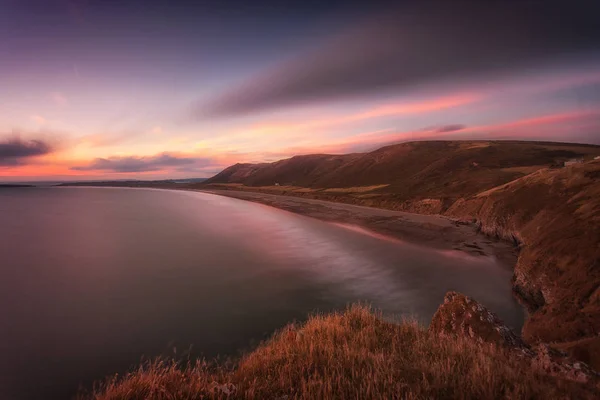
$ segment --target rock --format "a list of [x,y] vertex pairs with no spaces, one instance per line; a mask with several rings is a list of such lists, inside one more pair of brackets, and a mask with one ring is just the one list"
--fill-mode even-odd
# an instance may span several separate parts
[[210,389],[212,393],[218,395],[216,396],[224,395],[228,397],[236,394],[237,390],[236,386],[231,383],[220,384],[216,382],[213,382]]
[[540,344],[533,349],[509,328],[493,313],[472,298],[456,292],[449,292],[445,295],[444,302],[435,313],[429,327],[430,332],[444,336],[459,336],[471,338],[481,343],[490,343],[509,350],[526,361],[546,372],[547,374],[578,382],[591,382],[597,385],[600,384],[600,375],[585,363],[576,361],[564,353],[552,348],[546,344]]
[[434,315],[429,327],[429,331],[444,335],[465,336],[475,339],[480,342],[491,343],[507,348],[529,350],[529,348],[520,337],[515,334],[493,313],[476,301],[462,294],[455,292],[449,292],[445,295],[444,302],[438,309]]
[[546,344],[539,344],[534,349],[533,363],[545,371],[550,375],[563,377],[563,378],[579,382],[583,382],[598,381],[600,377],[597,372],[590,368],[587,364],[573,360],[567,354],[550,347]]

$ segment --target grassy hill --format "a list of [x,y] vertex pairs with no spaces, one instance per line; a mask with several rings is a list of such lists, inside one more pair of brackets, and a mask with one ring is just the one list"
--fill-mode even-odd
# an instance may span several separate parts
[[538,169],[561,165],[566,161],[576,158],[591,159],[600,154],[600,146],[538,142],[492,141],[434,141],[430,142],[414,142],[388,146],[371,152],[343,155],[314,155],[298,156],[272,163],[258,164],[236,164],[207,180],[206,184],[230,184],[266,191],[342,201],[395,209],[411,209],[414,203],[424,199],[436,199],[440,203],[430,211],[438,213],[446,210],[455,200],[473,195],[523,176]]
[[570,351],[577,357],[600,370],[600,159],[556,170],[541,170],[508,183],[458,201],[445,214],[461,218],[476,218],[484,232],[506,238],[515,238],[520,243],[521,249],[515,271],[513,286],[516,294],[530,310],[530,315],[523,330],[524,338],[531,342],[562,342],[561,347]]

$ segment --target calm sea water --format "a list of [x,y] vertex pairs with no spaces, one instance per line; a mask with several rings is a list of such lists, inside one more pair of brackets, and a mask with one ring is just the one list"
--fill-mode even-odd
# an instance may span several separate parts
[[194,356],[237,356],[292,320],[304,320],[310,312],[343,309],[349,302],[366,301],[390,316],[412,315],[427,323],[449,289],[471,295],[498,313],[510,326],[521,328],[524,313],[510,295],[511,270],[489,258],[473,258],[458,252],[442,252],[375,237],[353,230],[254,203],[202,193],[135,189],[85,188],[26,188],[0,190],[0,399],[70,398],[81,384],[89,388],[92,382],[109,374],[125,371],[144,357],[186,352]]

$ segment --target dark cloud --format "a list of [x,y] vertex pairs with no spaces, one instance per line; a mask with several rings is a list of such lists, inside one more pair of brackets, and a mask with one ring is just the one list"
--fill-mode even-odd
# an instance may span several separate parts
[[559,60],[580,52],[597,51],[600,40],[600,25],[597,20],[600,10],[600,3],[583,0],[564,2],[542,1],[471,2],[445,0],[436,2],[421,1],[418,6],[406,6],[386,11],[327,41],[312,53],[304,54],[218,96],[198,103],[193,107],[194,118],[221,117],[240,115],[307,102],[332,100],[385,91],[408,89],[417,85],[474,76],[485,77],[491,74],[532,66],[544,65],[550,60]]
[[466,126],[461,124],[450,124],[448,125],[440,126],[433,129],[434,133],[448,133],[462,130],[466,128]]
[[82,171],[107,171],[121,173],[156,171],[166,168],[189,169],[193,166],[199,167],[206,166],[211,164],[211,160],[206,158],[180,157],[166,153],[160,155],[145,157],[134,157],[136,156],[124,157],[96,158],[89,165],[73,167],[70,169]]
[[53,151],[53,147],[45,141],[41,140],[23,140],[18,137],[13,137],[0,141],[0,165],[15,165],[22,164],[26,159],[50,153]]

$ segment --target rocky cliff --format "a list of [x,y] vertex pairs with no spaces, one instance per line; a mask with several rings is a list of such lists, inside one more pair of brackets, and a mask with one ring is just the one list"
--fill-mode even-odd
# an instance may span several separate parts
[[525,362],[543,370],[549,375],[564,379],[585,383],[589,383],[598,388],[600,381],[600,375],[585,363],[577,361],[560,351],[546,344],[538,344],[531,347],[512,331],[492,312],[475,300],[462,294],[454,292],[448,292],[445,297],[444,302],[436,311],[429,327],[431,333],[443,336],[460,337],[466,337],[482,344],[490,344],[505,349],[515,357],[520,358]]
[[515,268],[513,281],[515,294],[529,310],[530,315],[523,329],[523,336],[528,343],[556,342],[575,356],[599,368],[600,362],[600,161],[594,161],[561,169],[545,169],[469,198],[458,200],[445,214],[464,219],[475,218],[484,233],[515,241],[520,247],[520,254]]

